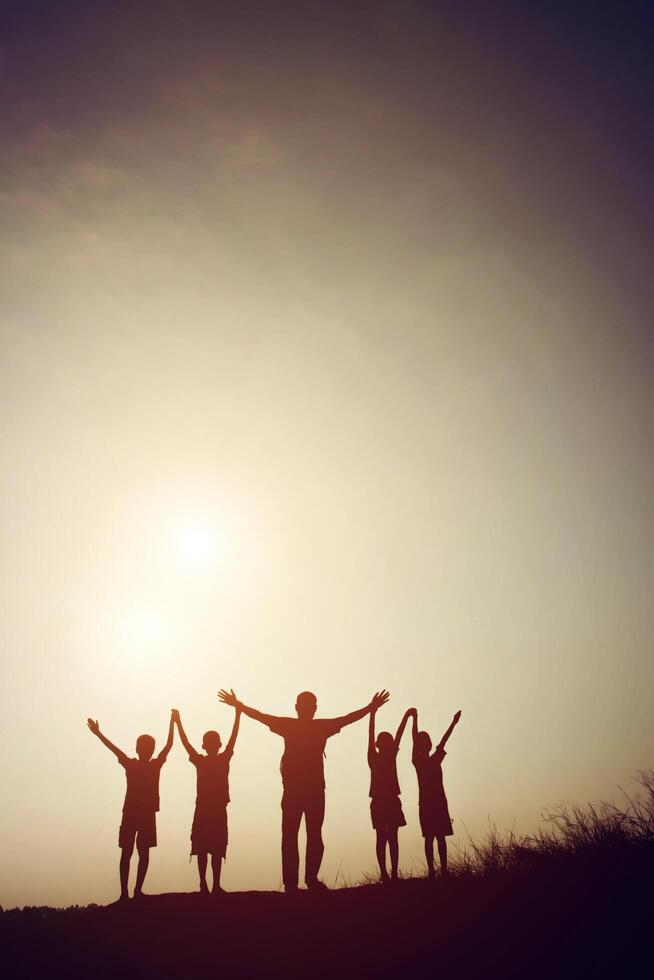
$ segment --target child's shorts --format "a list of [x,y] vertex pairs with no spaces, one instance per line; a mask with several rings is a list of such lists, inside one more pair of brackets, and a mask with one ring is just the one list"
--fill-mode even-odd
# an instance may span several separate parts
[[154,812],[143,814],[129,814],[123,813],[123,817],[119,831],[119,848],[126,848],[133,847],[136,841],[137,848],[148,848],[157,846],[156,821],[156,813]]
[[453,835],[453,831],[451,819],[446,805],[419,804],[419,817],[422,835],[425,838],[441,837]]
[[191,854],[205,853],[224,858],[226,854],[228,839],[227,812],[225,807],[219,809],[205,810],[196,807],[191,833]]
[[388,797],[373,797],[370,804],[371,818],[373,828],[377,830],[394,830],[407,824],[403,813],[400,797],[396,795]]

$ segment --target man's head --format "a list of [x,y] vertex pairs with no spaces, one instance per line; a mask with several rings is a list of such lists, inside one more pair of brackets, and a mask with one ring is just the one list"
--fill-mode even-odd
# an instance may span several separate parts
[[304,720],[309,720],[313,718],[317,709],[317,701],[316,696],[311,692],[305,691],[298,694],[296,701],[295,708],[299,719]]
[[432,741],[429,735],[426,731],[420,731],[417,733],[415,742],[417,753],[420,755],[427,755],[430,753],[432,746]]
[[210,729],[209,731],[205,732],[203,736],[202,747],[209,756],[218,754],[222,744],[220,736],[218,732]]
[[144,761],[148,761],[153,757],[155,746],[155,740],[150,734],[142,734],[137,738],[136,745],[136,751],[138,758]]
[[375,744],[377,749],[382,756],[391,752],[395,749],[395,741],[392,734],[387,731],[382,731],[378,733]]

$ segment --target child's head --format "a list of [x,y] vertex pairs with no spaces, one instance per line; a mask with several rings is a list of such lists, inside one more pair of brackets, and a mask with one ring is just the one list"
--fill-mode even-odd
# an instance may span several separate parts
[[313,718],[317,709],[317,697],[311,692],[305,691],[298,694],[296,701],[295,708],[299,719],[305,720],[309,720]]
[[416,737],[415,744],[416,750],[419,755],[427,755],[430,753],[432,746],[432,741],[429,735],[426,731],[419,731]]
[[216,755],[218,754],[222,744],[220,736],[218,732],[210,729],[209,731],[205,732],[203,736],[202,747],[208,755]]
[[387,731],[381,731],[377,736],[375,744],[377,749],[381,755],[385,755],[394,751],[395,747],[395,741],[392,734]]
[[150,734],[142,734],[137,738],[136,745],[136,753],[140,760],[148,761],[153,757],[155,746],[155,740]]

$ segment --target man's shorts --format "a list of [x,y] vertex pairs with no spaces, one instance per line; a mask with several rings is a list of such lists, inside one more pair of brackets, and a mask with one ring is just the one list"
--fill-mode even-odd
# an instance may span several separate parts
[[157,846],[156,821],[156,814],[154,811],[146,814],[129,814],[123,813],[123,817],[119,831],[119,848],[132,848],[136,842],[137,849],[153,847]]

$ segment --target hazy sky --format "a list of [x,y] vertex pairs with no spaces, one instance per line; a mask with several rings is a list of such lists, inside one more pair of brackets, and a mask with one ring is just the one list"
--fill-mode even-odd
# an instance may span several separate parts
[[[107,902],[115,898],[124,772],[84,726],[88,714],[127,752],[142,731],[163,741],[170,707],[179,707],[192,742],[210,727],[228,733],[233,713],[215,699],[221,685],[268,712],[291,713],[297,691],[314,689],[324,716],[359,708],[382,685],[393,694],[378,721],[391,729],[413,703],[434,737],[463,709],[443,771],[459,846],[488,823],[527,832],[538,826],[543,805],[615,797],[637,768],[652,765],[654,658],[652,227],[652,11],[646,5],[471,2],[19,3],[6,13],[0,67],[3,95],[0,257],[2,606],[0,904]],[[280,881],[280,739],[245,718],[232,767],[227,888],[277,888]],[[356,880],[375,865],[363,722],[328,742],[325,881]],[[188,861],[195,773],[177,743],[162,774],[159,848],[152,854],[149,891],[193,890],[197,871]],[[421,867],[416,785],[406,741],[398,764],[408,825],[401,833],[401,868]]]

